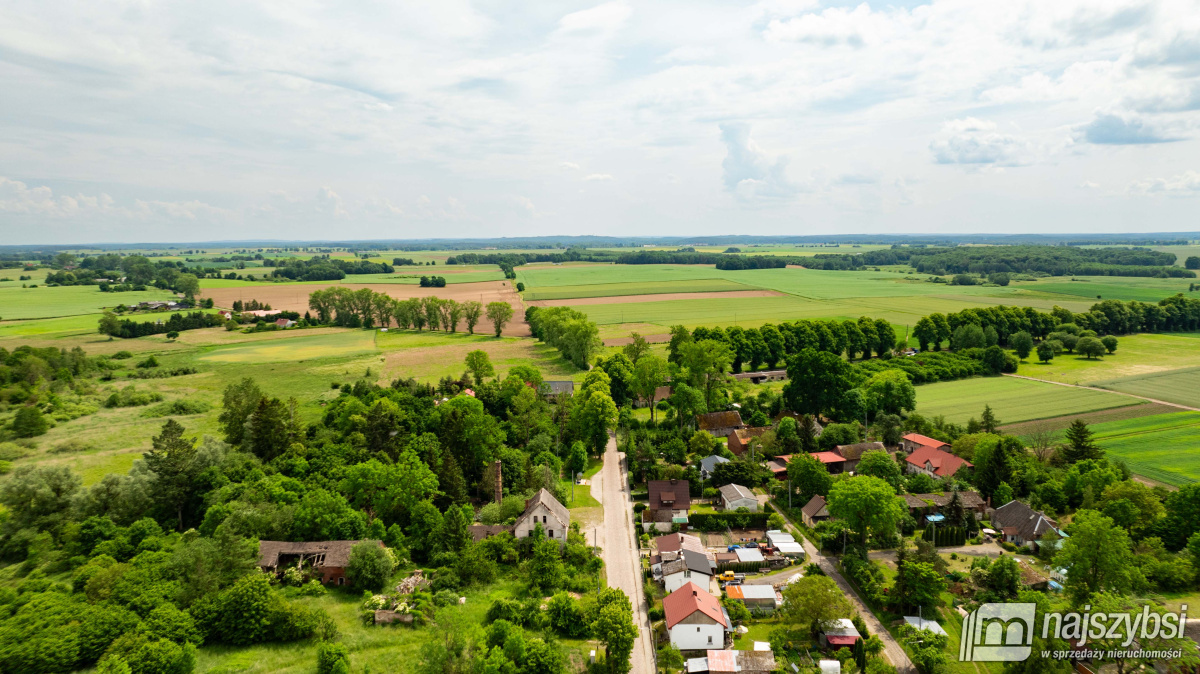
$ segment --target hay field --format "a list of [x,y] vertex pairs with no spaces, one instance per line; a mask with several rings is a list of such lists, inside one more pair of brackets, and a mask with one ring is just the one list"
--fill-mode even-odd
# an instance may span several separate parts
[[277,333],[283,336],[294,336],[212,349],[198,357],[200,361],[228,363],[262,363],[304,361],[323,358],[355,355],[375,351],[374,332],[362,330],[327,333],[323,331],[294,330]]
[[97,286],[70,286],[26,288],[6,283],[0,290],[0,317],[6,321],[13,320],[51,318],[101,313],[105,309],[121,304],[129,305],[144,301],[177,299],[173,292],[155,289],[139,292],[102,293]]
[[1105,392],[1074,388],[1012,377],[982,377],[917,386],[917,412],[927,417],[944,415],[948,421],[961,424],[973,417],[978,419],[986,405],[990,405],[1000,422],[1008,424],[1141,404],[1140,400]]
[[1097,424],[1091,427],[1098,445],[1110,455],[1123,459],[1134,472],[1157,481],[1180,486],[1200,480],[1200,412],[1179,412]]

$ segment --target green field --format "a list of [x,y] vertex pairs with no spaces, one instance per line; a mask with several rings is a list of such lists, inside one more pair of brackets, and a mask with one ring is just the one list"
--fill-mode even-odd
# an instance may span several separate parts
[[1100,382],[1093,384],[1099,387],[1136,395],[1144,396],[1173,403],[1200,408],[1200,367],[1196,367],[1162,373],[1141,375]]
[[1109,455],[1123,459],[1133,471],[1151,479],[1179,486],[1200,480],[1200,412],[1179,412],[1097,424],[1091,427],[1097,442]]
[[284,332],[276,339],[213,349],[199,357],[199,361],[234,363],[302,362],[314,359],[355,355],[375,351],[374,332],[359,330],[333,333],[297,331]]
[[1200,366],[1200,349],[1196,339],[1199,335],[1195,333],[1162,333],[1120,336],[1117,351],[1099,358],[1089,359],[1071,353],[1063,353],[1048,363],[1042,363],[1032,356],[1027,364],[1021,365],[1020,375],[1064,383],[1093,385],[1092,383],[1128,377],[1166,373],[1172,370]]
[[1179,293],[1188,294],[1189,283],[1195,283],[1195,279],[1170,279],[1119,277],[1076,277],[1072,279],[1057,277],[1020,285],[1024,287],[1045,292],[1084,298],[1094,301],[1105,299],[1116,299],[1124,301],[1135,300],[1152,303]]
[[962,424],[973,418],[978,419],[986,405],[990,405],[1001,423],[1014,423],[1139,404],[1139,400],[1120,395],[1075,388],[1011,377],[984,377],[916,386],[917,398],[917,412],[927,417],[944,415],[948,421]]
[[557,286],[551,289],[526,291],[522,297],[528,301],[602,297],[630,296],[666,293],[722,292],[727,291],[752,290],[757,288],[732,281],[721,279],[703,279],[701,280],[665,281],[646,283],[608,283],[568,286]]
[[177,299],[170,291],[154,289],[141,292],[102,293],[97,286],[73,286],[22,288],[18,285],[6,284],[0,290],[0,318],[5,320],[36,319],[60,317],[99,313],[105,308],[123,304],[129,305],[144,301]]

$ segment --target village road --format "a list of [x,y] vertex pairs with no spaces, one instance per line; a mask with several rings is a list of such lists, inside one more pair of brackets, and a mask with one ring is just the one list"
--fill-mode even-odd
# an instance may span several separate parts
[[625,592],[633,604],[633,619],[639,633],[634,645],[631,674],[653,674],[655,668],[653,647],[642,585],[640,558],[632,518],[632,507],[628,491],[622,487],[628,482],[622,464],[623,453],[618,452],[615,438],[610,436],[604,457],[603,467],[593,480],[592,495],[600,501],[604,510],[603,524],[599,532],[599,543],[607,574],[608,584]]

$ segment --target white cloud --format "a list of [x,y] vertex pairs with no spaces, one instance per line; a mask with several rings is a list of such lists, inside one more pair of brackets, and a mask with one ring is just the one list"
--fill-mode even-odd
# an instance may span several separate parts
[[1187,197],[1200,196],[1200,172],[1194,171],[1188,171],[1170,178],[1163,178],[1147,179],[1133,182],[1128,189],[1130,193],[1136,195],[1157,195]]
[[589,181],[609,181],[613,180],[613,176],[609,174],[594,173],[586,176],[582,180]]
[[1032,149],[1029,142],[1020,137],[999,132],[994,122],[972,118],[947,121],[943,126],[938,138],[931,142],[930,149],[936,162],[940,164],[952,164],[1002,166],[1022,166],[1032,162]]
[[722,140],[726,147],[726,158],[722,161],[723,179],[726,189],[741,199],[774,198],[786,198],[794,196],[801,188],[788,178],[786,169],[788,161],[786,157],[771,158],[750,138],[750,127],[747,123],[729,123],[720,124]]
[[576,163],[572,162],[562,162],[558,165],[562,168],[570,170],[580,170],[580,165]]

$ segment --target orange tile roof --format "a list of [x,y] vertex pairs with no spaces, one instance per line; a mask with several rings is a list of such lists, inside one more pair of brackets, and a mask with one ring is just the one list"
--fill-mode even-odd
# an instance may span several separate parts
[[721,607],[717,599],[694,583],[689,582],[678,589],[663,599],[664,615],[668,630],[695,612],[700,611],[717,623],[724,627],[728,627]]

